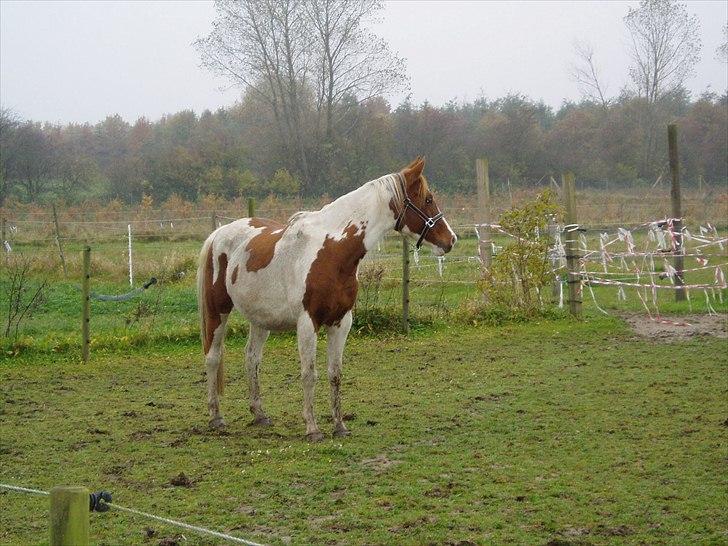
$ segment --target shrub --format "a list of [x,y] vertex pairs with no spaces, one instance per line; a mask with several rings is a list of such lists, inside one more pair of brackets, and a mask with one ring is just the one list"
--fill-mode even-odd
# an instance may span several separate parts
[[512,236],[499,254],[493,258],[491,269],[481,283],[481,287],[490,305],[507,309],[514,308],[529,315],[543,308],[542,289],[554,281],[554,275],[548,257],[548,251],[552,242],[548,236],[547,229],[549,217],[560,214],[561,210],[554,200],[554,194],[550,189],[538,194],[535,200],[528,202],[520,208],[514,208],[504,213],[500,220],[500,224],[503,230]]
[[3,298],[7,303],[5,305],[4,336],[17,338],[22,323],[32,317],[33,313],[45,303],[48,284],[46,279],[35,281],[31,280],[31,271],[34,267],[31,259],[20,256],[10,256],[2,276]]

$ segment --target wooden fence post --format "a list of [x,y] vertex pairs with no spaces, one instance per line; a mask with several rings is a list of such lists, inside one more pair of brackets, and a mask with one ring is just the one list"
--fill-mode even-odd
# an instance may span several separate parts
[[476,160],[476,179],[477,197],[480,221],[478,248],[481,262],[482,276],[486,277],[489,273],[492,263],[492,250],[491,229],[490,225],[491,221],[490,194],[488,160],[481,158]]
[[565,199],[566,216],[565,221],[566,225],[564,231],[568,276],[569,300],[570,313],[576,317],[580,317],[582,312],[582,295],[579,256],[578,229],[576,205],[576,199],[575,178],[573,173],[567,172],[562,175],[562,187]]
[[89,493],[85,487],[58,486],[51,489],[50,494],[50,546],[89,546]]
[[56,208],[55,204],[53,202],[52,207],[55,229],[55,237],[62,264],[65,279],[67,277],[67,268],[64,254],[60,236],[60,232]]
[[82,358],[84,363],[87,363],[89,359],[90,343],[90,275],[91,253],[91,248],[87,245],[83,251],[83,267],[82,290]]
[[217,216],[216,212],[213,212],[211,218],[212,231],[215,231],[217,228]]
[[[682,237],[682,221],[679,161],[677,142],[677,126],[674,124],[668,124],[668,138],[669,160],[672,181],[671,188],[671,194],[672,216],[674,219],[672,226],[675,238],[675,247],[676,255],[674,258],[674,267],[676,271],[674,278],[675,286],[682,287],[684,284],[684,265]],[[676,301],[683,301],[687,298],[684,288],[679,288],[675,290],[675,297]]]
[[403,234],[402,239],[403,278],[402,279],[402,323],[404,334],[409,334],[409,306],[410,300],[409,296],[410,278],[409,240]]
[[248,200],[248,217],[252,219],[255,215],[255,200],[253,197],[249,197]]

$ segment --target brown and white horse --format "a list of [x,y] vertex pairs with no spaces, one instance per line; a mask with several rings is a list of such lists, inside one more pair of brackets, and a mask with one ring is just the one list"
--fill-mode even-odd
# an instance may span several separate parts
[[352,322],[351,310],[357,297],[357,272],[359,261],[392,229],[418,237],[418,246],[425,240],[438,256],[450,251],[457,238],[436,204],[423,175],[424,159],[418,158],[400,172],[371,181],[314,212],[298,212],[285,224],[261,218],[244,218],[218,228],[206,240],[201,251],[197,277],[198,302],[207,375],[210,427],[224,426],[218,398],[223,391],[223,347],[229,313],[235,308],[249,320],[250,327],[246,350],[246,367],[253,424],[269,426],[270,422],[262,407],[258,376],[263,346],[270,332],[296,329],[304,394],[303,408],[307,437],[314,442],[323,439],[313,412],[317,334],[322,327],[327,330],[328,371],[335,437],[349,434],[342,420],[340,393],[342,354]]

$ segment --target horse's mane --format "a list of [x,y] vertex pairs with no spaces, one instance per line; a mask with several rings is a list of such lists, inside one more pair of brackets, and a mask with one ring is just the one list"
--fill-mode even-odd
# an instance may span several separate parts
[[[400,173],[391,173],[367,182],[361,185],[358,189],[368,185],[375,186],[379,186],[389,190],[393,182],[399,184]],[[345,194],[325,205],[318,211],[299,211],[293,214],[288,219],[286,224],[290,226],[302,220],[308,216],[324,210],[342,197],[349,194]],[[422,183],[417,186],[418,190],[416,196],[410,196],[423,200],[429,190],[429,186],[425,176],[421,174],[420,178]]]

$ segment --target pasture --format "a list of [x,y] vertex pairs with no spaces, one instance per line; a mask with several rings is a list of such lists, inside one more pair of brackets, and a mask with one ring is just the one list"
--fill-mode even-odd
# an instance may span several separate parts
[[[119,503],[269,544],[392,543],[720,543],[726,539],[726,398],[728,363],[724,339],[705,337],[667,344],[636,337],[619,319],[592,317],[580,323],[564,319],[495,327],[438,325],[404,336],[353,336],[345,355],[343,405],[353,436],[312,445],[302,439],[297,355],[293,336],[275,335],[268,344],[260,381],[274,426],[268,429],[250,428],[242,359],[243,335],[229,336],[227,393],[223,400],[229,424],[224,433],[208,432],[202,369],[197,343],[187,340],[97,354],[86,367],[67,355],[20,356],[0,366],[2,400],[0,481],[46,488],[62,481],[111,490]],[[46,541],[46,499],[1,492],[0,543],[35,544]],[[122,513],[92,514],[92,540],[98,544],[155,544],[178,531]],[[318,383],[317,406],[324,432],[329,430],[327,380]],[[186,487],[169,484],[181,472],[190,479]],[[214,543],[186,532],[187,544]]]
[[[201,237],[209,228],[209,218],[201,218],[172,234],[156,233],[155,221],[137,231],[133,242],[135,286],[155,275],[160,282],[136,298],[122,302],[91,301],[91,362],[80,364],[80,249],[92,244],[92,292],[115,295],[129,291],[125,234],[79,226],[63,239],[69,275],[64,279],[52,238],[32,237],[19,230],[13,244],[15,254],[33,258],[29,281],[49,280],[46,300],[13,338],[3,338],[0,359],[0,482],[45,489],[62,482],[109,490],[122,505],[269,544],[402,543],[481,544],[721,543],[728,535],[727,500],[728,355],[725,333],[726,291],[713,290],[710,301],[719,314],[708,329],[684,329],[681,338],[667,338],[653,328],[640,338],[623,319],[652,326],[634,289],[624,302],[613,286],[593,286],[595,301],[610,314],[602,314],[584,287],[584,321],[575,321],[547,299],[543,314],[528,317],[502,309],[482,308],[476,242],[472,229],[457,229],[461,240],[441,266],[425,251],[411,267],[411,335],[400,335],[401,241],[393,236],[362,262],[354,328],[345,352],[341,402],[352,437],[309,444],[303,439],[300,374],[295,336],[273,335],[266,346],[261,373],[262,394],[274,427],[251,428],[242,360],[247,326],[238,314],[231,315],[226,362],[228,388],[221,404],[229,426],[222,432],[209,431],[193,276]],[[47,541],[47,500],[0,491],[0,544],[41,544]],[[179,530],[124,513],[91,514],[92,540],[98,544],[171,544]],[[659,309],[666,317],[707,313],[707,301],[697,289],[690,301],[675,303],[671,290],[660,290]],[[316,410],[323,433],[331,434],[323,336],[319,341]],[[689,283],[713,283],[713,269],[690,271]],[[185,532],[186,544],[212,544],[216,541]],[[588,248],[598,247],[599,230],[587,231]],[[648,243],[644,234],[634,234],[637,247]],[[656,273],[664,272],[662,259],[654,263]],[[670,280],[655,276],[655,283],[667,286]],[[600,272],[599,262],[589,264],[589,271]],[[509,241],[498,234],[496,248]]]

